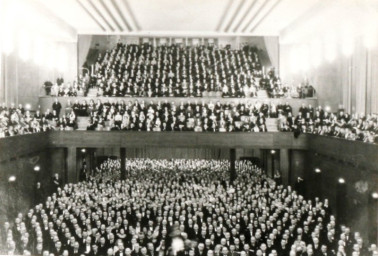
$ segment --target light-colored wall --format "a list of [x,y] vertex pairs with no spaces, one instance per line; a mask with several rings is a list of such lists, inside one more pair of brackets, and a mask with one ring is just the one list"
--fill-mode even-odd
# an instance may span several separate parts
[[61,74],[67,83],[76,80],[77,74],[77,47],[76,43],[66,42],[57,42],[53,44],[63,48],[66,53],[67,61],[66,68],[62,71],[50,66],[55,64],[36,65],[32,60],[23,61],[17,54],[17,49],[11,54],[4,57],[4,75],[5,91],[1,93],[1,101],[18,104],[20,103],[25,104],[31,104],[32,109],[36,109],[38,105],[38,97],[46,94],[43,87],[44,81],[50,81],[54,83]]
[[[20,104],[31,104],[33,110],[38,106],[38,96],[44,95],[44,90],[42,86],[45,81],[50,81],[54,82],[59,75],[62,75],[66,81],[72,82],[77,76],[77,34],[74,29],[44,8],[35,1],[19,0],[21,1],[8,1],[2,10],[8,14],[15,10],[23,11],[26,13],[16,13],[5,17],[7,27],[12,28],[5,31],[0,31],[4,36],[4,42],[10,40],[12,47],[9,51],[2,51],[2,74],[0,82],[2,84],[0,92],[0,102]],[[21,58],[20,52],[25,48],[28,56]],[[17,9],[12,6],[12,2],[17,2]],[[40,45],[43,47],[37,55],[36,52]],[[41,61],[36,61],[35,55],[40,56]]]
[[297,86],[307,80],[315,87],[320,106],[330,106],[332,110],[337,110],[338,106],[343,106],[348,112],[355,113],[378,113],[378,73],[377,69],[378,65],[378,47],[367,49],[363,44],[363,40],[360,38],[355,41],[353,53],[350,57],[347,57],[340,52],[342,46],[340,42],[336,47],[337,53],[336,57],[332,62],[325,60],[321,55],[321,64],[317,67],[311,66],[311,59],[308,70],[296,71],[294,69],[300,69],[303,63],[299,60],[301,56],[297,55],[298,61],[293,61],[292,52],[297,50],[300,45],[296,44],[280,44],[280,71],[283,83],[290,85]]

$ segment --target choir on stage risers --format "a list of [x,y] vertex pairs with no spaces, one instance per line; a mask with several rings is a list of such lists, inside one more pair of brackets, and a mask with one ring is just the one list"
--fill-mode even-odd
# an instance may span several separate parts
[[327,255],[348,256],[363,256],[378,255],[376,245],[366,245],[359,232],[351,230],[336,220],[326,198],[323,202],[317,198],[313,200],[305,198],[290,187],[286,187],[267,177],[262,170],[245,161],[236,161],[237,178],[231,184],[229,180],[230,163],[225,160],[174,160],[128,159],[126,163],[126,180],[120,180],[120,160],[107,160],[83,181],[76,184],[67,184],[60,187],[42,203],[29,210],[25,215],[21,213],[1,227],[2,254],[48,255],[157,255],[256,256],[323,256]]
[[309,133],[328,136],[332,136],[349,140],[361,141],[371,143],[378,143],[378,114],[372,114],[365,115],[361,114],[354,114],[350,115],[341,109],[334,113],[329,110],[324,109],[320,106],[313,108],[310,104],[308,107],[303,104],[300,108],[297,116],[295,117],[290,114],[282,114],[279,118],[279,130],[284,132],[293,131],[296,133]]
[[235,98],[246,97],[256,97],[259,89],[266,89],[271,97],[282,97],[288,94],[288,89],[281,84],[280,78],[275,75],[274,69],[263,71],[256,48],[246,46],[241,50],[232,50],[228,48],[219,49],[213,46],[200,46],[186,47],[175,45],[154,47],[150,44],[130,45],[118,43],[116,47],[99,56],[91,76],[89,86],[97,89],[97,95],[102,96],[125,97],[199,97],[212,95]]

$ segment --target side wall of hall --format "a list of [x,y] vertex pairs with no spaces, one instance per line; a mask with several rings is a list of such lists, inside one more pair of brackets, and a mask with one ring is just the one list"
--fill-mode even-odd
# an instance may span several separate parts
[[[9,216],[15,217],[16,212],[26,210],[33,206],[34,200],[34,190],[36,182],[40,181],[46,193],[50,191],[50,185],[52,173],[51,174],[49,150],[44,150],[44,151],[33,153],[32,154],[13,158],[7,161],[0,162],[0,195],[1,193],[0,202],[0,223],[2,223]],[[13,175],[16,176],[16,181],[12,183],[8,182],[9,177]],[[36,173],[34,170],[35,165],[40,167],[40,172]]]
[[3,6],[0,7],[0,17],[4,17],[7,27],[6,31],[2,31],[4,48],[0,53],[1,62],[0,69],[0,103],[5,102],[9,105],[12,103],[17,104],[30,104],[32,109],[37,109],[38,105],[38,96],[45,95],[45,91],[43,87],[44,82],[49,81],[55,83],[57,78],[61,76],[68,82],[72,83],[77,78],[77,34],[76,30],[52,13],[44,6],[35,1],[20,0],[18,1],[5,1]]
[[[332,110],[337,110],[339,106],[343,106],[348,113],[378,113],[378,68],[378,47],[367,49],[363,44],[362,37],[360,40],[356,40],[356,44],[352,55],[348,58],[339,52],[333,61],[328,61],[323,58],[317,67],[313,67],[311,63],[311,56],[308,56],[307,70],[300,70],[301,66],[305,65],[301,59],[301,52],[297,50],[305,44],[280,44],[280,69],[283,82],[289,85],[297,86],[307,80],[315,89],[319,104],[323,106],[330,106]],[[340,49],[342,45],[338,44],[336,49]]]
[[[347,200],[343,201],[347,218],[347,221],[352,229],[353,230],[359,230],[365,239],[368,235],[369,225],[368,219],[369,205],[368,201],[372,192],[377,190],[378,173],[376,171],[363,169],[325,155],[323,155],[309,151],[307,154],[307,165],[305,174],[305,178],[307,187],[307,196],[310,198],[320,195],[321,198],[328,198],[333,212],[336,216],[337,194],[338,178],[344,178],[346,183],[346,191]],[[316,182],[317,180],[315,177],[316,173],[313,170],[318,167],[321,171],[321,183]]]

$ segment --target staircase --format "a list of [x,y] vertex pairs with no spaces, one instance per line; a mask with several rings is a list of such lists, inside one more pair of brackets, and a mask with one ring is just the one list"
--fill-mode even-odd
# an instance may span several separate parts
[[89,123],[90,117],[77,117],[76,122],[77,120],[78,129],[76,130],[87,130],[87,126],[88,126],[90,122]]
[[258,90],[257,93],[257,98],[267,99],[268,98],[268,94],[266,90]]
[[270,132],[278,132],[278,118],[266,118],[266,123],[267,131]]

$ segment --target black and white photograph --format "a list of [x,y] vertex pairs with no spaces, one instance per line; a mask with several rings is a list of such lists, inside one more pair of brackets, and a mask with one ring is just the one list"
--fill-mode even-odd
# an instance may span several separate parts
[[378,0],[0,0],[0,255],[90,256],[378,256]]

